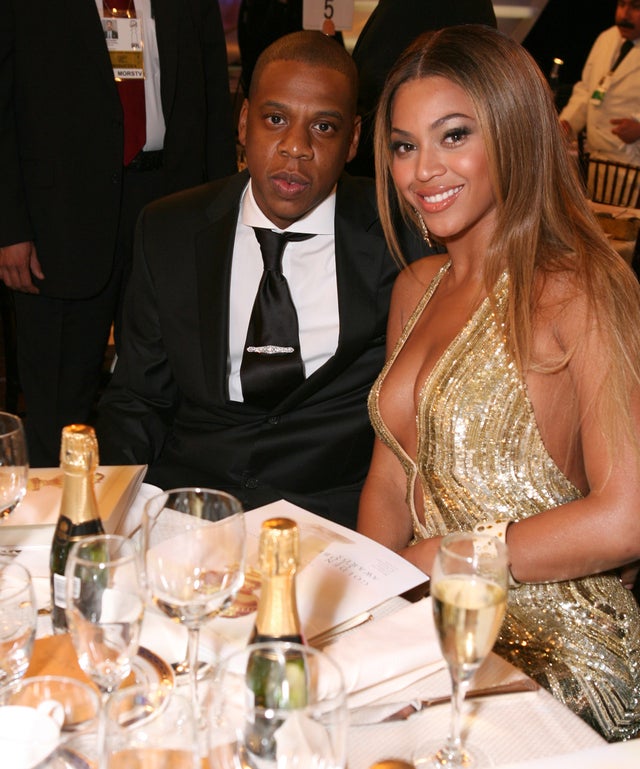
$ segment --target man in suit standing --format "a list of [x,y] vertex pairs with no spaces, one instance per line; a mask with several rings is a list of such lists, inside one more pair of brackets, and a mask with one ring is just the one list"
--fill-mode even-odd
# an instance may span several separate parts
[[[165,194],[233,173],[237,166],[224,34],[217,0],[112,0],[69,0],[62,4],[7,0],[0,13],[0,280],[14,290],[19,372],[27,410],[26,426],[32,465],[58,465],[60,430],[66,423],[88,421],[98,389],[110,327],[118,313],[121,291],[128,275],[136,217],[145,204]],[[138,121],[133,120],[105,40],[103,21],[110,15],[143,30],[143,52],[144,79],[129,82],[141,97],[134,101]]]
[[591,49],[580,80],[574,87],[569,101],[560,114],[560,119],[565,130],[571,138],[575,138],[586,127],[585,150],[596,158],[640,166],[640,0],[618,0],[615,15],[615,25],[600,34]]
[[[354,528],[359,494],[369,463],[373,441],[366,405],[369,390],[384,361],[386,321],[390,292],[396,270],[386,247],[376,209],[374,183],[342,174],[344,163],[354,155],[361,127],[356,112],[357,71],[351,58],[338,42],[318,32],[302,31],[280,38],[260,55],[239,120],[239,136],[246,152],[248,170],[231,178],[166,198],[146,208],[139,222],[134,267],[125,310],[125,342],[112,380],[101,400],[98,425],[102,456],[114,463],[150,463],[147,479],[161,486],[206,485],[231,491],[248,509],[282,498]],[[255,227],[310,234],[314,237],[285,245],[282,269],[296,308],[304,377],[270,404],[261,405],[248,398],[242,371],[254,302],[264,268]]]

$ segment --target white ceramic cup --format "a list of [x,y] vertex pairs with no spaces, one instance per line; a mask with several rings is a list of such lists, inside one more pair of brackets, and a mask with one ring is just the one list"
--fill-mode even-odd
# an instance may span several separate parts
[[2,756],[2,765],[14,769],[30,769],[43,761],[55,751],[60,739],[60,725],[49,715],[47,710],[40,710],[32,707],[8,705],[0,707],[0,756]]

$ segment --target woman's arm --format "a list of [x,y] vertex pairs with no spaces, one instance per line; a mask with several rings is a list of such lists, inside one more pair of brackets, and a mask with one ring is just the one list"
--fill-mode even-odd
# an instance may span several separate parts
[[[548,510],[511,525],[507,531],[512,573],[517,580],[524,582],[559,581],[615,569],[640,559],[640,466],[637,448],[631,441],[622,439],[607,441],[593,404],[603,380],[603,351],[608,343],[600,331],[593,329],[587,333],[588,323],[584,306],[574,297],[566,311],[554,319],[553,336],[563,350],[577,349],[569,362],[567,382],[569,400],[575,403],[577,440],[574,450],[580,461],[587,488],[584,498]],[[440,538],[422,540],[409,548],[408,543],[412,534],[409,511],[404,500],[404,472],[398,475],[399,462],[388,448],[377,442],[369,476],[362,495],[358,528],[364,533],[397,551],[429,575]],[[636,427],[635,432],[640,437],[640,391],[633,394],[633,407],[629,416]],[[543,398],[533,398],[536,416],[539,420],[549,416],[550,406]],[[546,388],[547,396],[554,391],[554,386]]]

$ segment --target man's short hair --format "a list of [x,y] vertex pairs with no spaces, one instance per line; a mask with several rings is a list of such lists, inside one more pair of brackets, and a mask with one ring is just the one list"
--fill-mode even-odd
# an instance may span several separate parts
[[277,61],[292,61],[320,67],[325,67],[341,73],[347,78],[352,90],[354,101],[357,97],[358,79],[357,68],[352,58],[341,43],[319,31],[307,30],[294,32],[279,38],[264,50],[258,58],[252,77],[249,95],[251,97],[267,65]]

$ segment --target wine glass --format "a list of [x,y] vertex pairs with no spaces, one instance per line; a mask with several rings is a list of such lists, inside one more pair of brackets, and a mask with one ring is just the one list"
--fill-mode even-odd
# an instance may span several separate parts
[[436,556],[430,582],[434,619],[442,652],[448,665],[452,684],[452,715],[450,733],[444,746],[428,746],[413,760],[418,769],[452,769],[477,767],[483,762],[478,751],[471,752],[464,747],[461,735],[461,726],[463,701],[475,672],[492,649],[505,613],[508,588],[508,558],[506,544],[493,537],[467,532],[457,532],[443,538]]
[[21,419],[17,416],[4,412],[0,412],[0,520],[7,518],[18,505],[26,493],[29,467],[27,449],[24,431]]
[[134,657],[137,653],[146,597],[139,554],[133,542],[125,537],[117,535],[96,535],[80,539],[71,548],[65,569],[66,597],[66,617],[71,637],[81,668],[97,686],[105,699],[130,674]]
[[30,573],[23,565],[10,559],[0,558],[0,688],[22,677],[28,668],[35,639],[37,620],[37,606]]
[[218,769],[301,769],[342,769],[346,764],[348,715],[345,689],[341,671],[329,656],[314,648],[288,642],[276,641],[254,644],[229,655],[217,665],[210,685],[209,726],[209,765]]
[[232,602],[244,579],[245,543],[245,523],[241,503],[234,497],[222,491],[199,488],[180,488],[166,491],[151,498],[145,506],[143,517],[143,530],[146,578],[152,600],[166,615],[186,626],[188,633],[187,655],[188,659],[188,674],[192,703],[198,724],[204,726],[197,690],[199,631],[205,621],[215,617]]
[[104,747],[101,765],[102,769],[130,769],[134,767],[164,767],[168,769],[200,769],[200,758],[198,746],[198,732],[191,702],[174,690],[155,684],[144,684],[125,688],[112,694],[108,699],[105,710],[105,732]]

